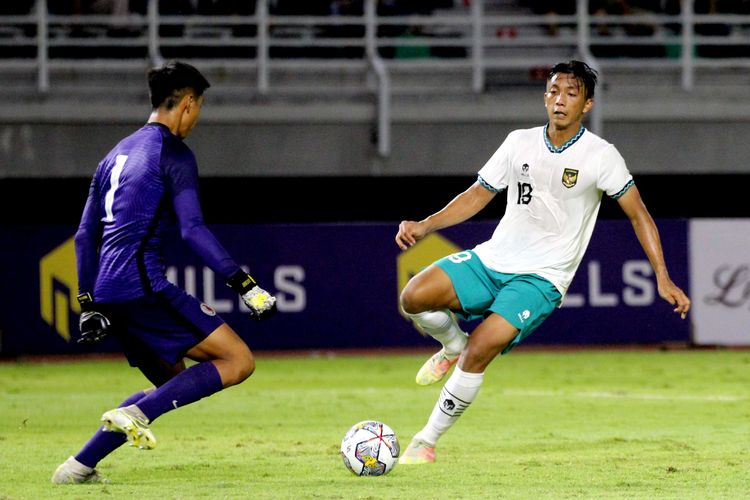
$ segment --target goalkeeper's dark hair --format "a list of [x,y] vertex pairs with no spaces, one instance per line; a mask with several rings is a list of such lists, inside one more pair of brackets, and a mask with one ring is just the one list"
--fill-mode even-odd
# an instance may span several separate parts
[[210,84],[200,71],[190,64],[174,61],[169,61],[162,66],[149,69],[147,75],[150,99],[152,108],[156,109],[162,106],[169,110],[173,108],[188,91],[194,92],[198,97],[202,95],[206,89],[210,87]]
[[584,62],[576,60],[567,61],[556,64],[551,70],[548,76],[548,81],[552,79],[555,75],[560,73],[565,74],[572,74],[584,89],[586,98],[593,98],[595,93],[595,89],[597,82],[598,72]]

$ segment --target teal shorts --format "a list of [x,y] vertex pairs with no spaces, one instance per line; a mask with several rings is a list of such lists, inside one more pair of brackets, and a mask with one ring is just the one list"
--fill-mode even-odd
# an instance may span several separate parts
[[469,250],[453,254],[436,261],[435,264],[448,274],[462,307],[462,311],[455,311],[459,317],[465,320],[473,320],[486,317],[490,312],[500,315],[520,331],[502,352],[503,355],[508,352],[540,326],[561,302],[561,294],[551,282],[535,274],[511,274],[494,271],[486,267],[475,253]]

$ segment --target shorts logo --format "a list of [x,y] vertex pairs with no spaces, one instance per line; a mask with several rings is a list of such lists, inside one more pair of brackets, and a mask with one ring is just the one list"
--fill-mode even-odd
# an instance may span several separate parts
[[562,178],[562,183],[566,188],[570,188],[574,187],[577,182],[578,170],[573,169],[569,168],[566,168],[563,173]]
[[204,303],[201,303],[200,307],[203,313],[209,316],[214,316],[216,315],[216,311],[211,307]]
[[529,318],[531,313],[530,312],[529,310],[525,310],[517,315],[522,323]]

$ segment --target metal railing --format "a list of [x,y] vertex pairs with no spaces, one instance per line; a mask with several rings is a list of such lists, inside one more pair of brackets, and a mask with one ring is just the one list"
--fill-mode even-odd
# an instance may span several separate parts
[[[466,90],[478,93],[485,91],[490,71],[542,68],[561,57],[574,56],[586,59],[605,77],[609,70],[635,68],[677,72],[682,89],[689,91],[696,86],[695,72],[703,68],[750,68],[750,15],[725,14],[717,15],[695,14],[693,0],[683,0],[680,14],[589,15],[588,0],[577,0],[577,15],[549,17],[522,13],[495,12],[491,0],[473,0],[468,7],[426,15],[388,16],[379,14],[376,0],[365,0],[361,14],[338,16],[297,16],[274,14],[266,1],[258,1],[253,15],[214,16],[168,15],[159,12],[157,0],[149,0],[147,12],[124,15],[57,15],[48,13],[47,0],[38,0],[31,14],[0,17],[0,72],[22,70],[35,72],[37,92],[46,93],[54,89],[53,72],[74,69],[106,71],[142,67],[174,57],[199,61],[202,68],[246,70],[248,87],[263,95],[283,88],[274,82],[273,75],[280,72],[318,75],[343,71],[372,75],[378,104],[378,152],[387,156],[390,146],[390,98],[397,89],[392,78],[400,73],[424,70],[448,74],[463,72],[467,75]],[[601,127],[601,114],[593,117],[593,128]],[[302,91],[316,92],[312,85]],[[602,111],[601,101],[595,109]]]

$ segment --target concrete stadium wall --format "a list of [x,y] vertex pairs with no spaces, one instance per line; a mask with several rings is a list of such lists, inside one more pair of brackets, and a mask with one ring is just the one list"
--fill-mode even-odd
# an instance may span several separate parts
[[[540,97],[501,101],[497,99],[460,102],[394,102],[392,126],[392,150],[389,158],[378,157],[376,148],[374,103],[362,103],[329,105],[325,103],[246,106],[207,106],[198,128],[187,140],[197,155],[202,175],[227,177],[465,175],[474,173],[492,154],[510,130],[543,124],[546,120]],[[634,174],[750,174],[750,142],[744,140],[748,123],[731,104],[704,114],[700,106],[649,111],[648,101],[634,107],[619,101],[607,103],[603,136],[618,147]],[[0,107],[0,178],[48,178],[87,177],[92,173],[100,159],[118,140],[144,123],[149,111],[142,106],[115,106],[91,108],[79,102],[63,106],[8,104]]]
[[[392,155],[386,159],[377,158],[370,123],[353,123],[335,124],[205,124],[187,141],[197,154],[202,175],[213,176],[382,175],[459,175],[475,172],[492,154],[515,124],[457,123],[396,123],[393,127]],[[618,147],[633,173],[750,173],[750,142],[742,140],[747,129],[745,123],[684,123],[666,122],[634,123],[623,122],[607,124],[606,138]],[[0,178],[19,177],[53,178],[86,176],[92,173],[100,159],[117,141],[140,125],[136,124],[0,124]]]

